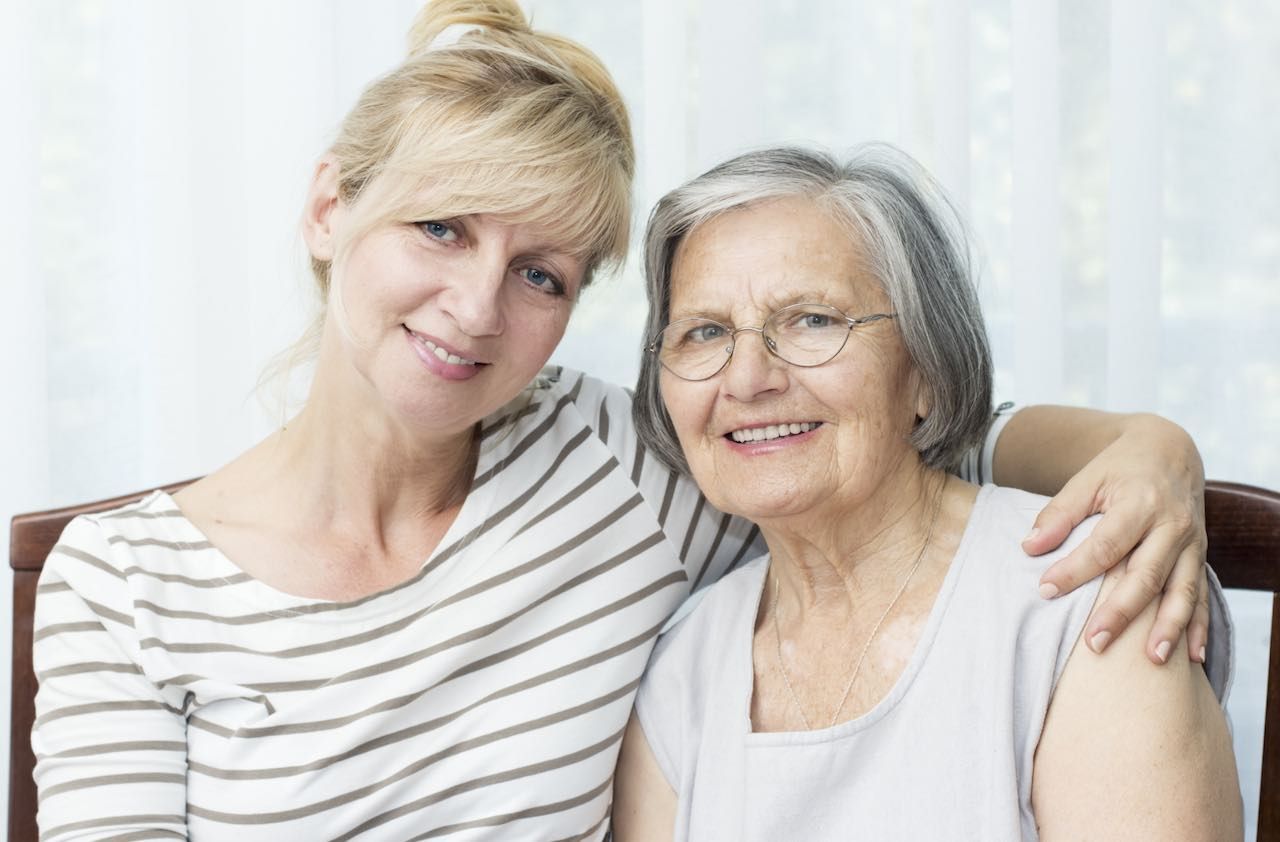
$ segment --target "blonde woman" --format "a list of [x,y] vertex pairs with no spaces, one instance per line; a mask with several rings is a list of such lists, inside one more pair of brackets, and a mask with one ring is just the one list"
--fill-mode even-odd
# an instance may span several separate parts
[[[586,49],[554,35],[534,32],[511,0],[461,0],[429,4],[415,24],[409,59],[365,91],[315,172],[301,222],[323,304],[314,333],[315,377],[305,407],[277,433],[173,498],[160,492],[119,511],[73,522],[46,565],[37,606],[35,660],[40,681],[34,737],[42,838],[391,839],[600,839],[606,832],[612,771],[636,686],[657,633],[684,598],[759,549],[751,524],[722,514],[637,444],[627,392],[576,373],[546,367],[578,297],[596,273],[618,264],[626,246],[634,162],[626,110],[607,72]],[[1198,457],[1172,425],[1145,436],[1126,419],[1050,411],[1015,415],[995,456],[996,472],[1023,471],[1027,482],[1056,487],[1089,462],[1039,541],[1049,545],[1089,510],[1099,487],[1120,488],[1105,504],[1122,552],[1141,539],[1150,580],[1161,583],[1181,557],[1172,592],[1196,592]],[[1080,444],[1063,463],[1034,467],[1037,436],[1060,437],[1048,424]],[[1153,634],[1174,640],[1192,615],[1195,598],[1173,597]],[[1109,629],[1157,595],[1140,589],[1115,603]],[[1084,554],[1052,579],[1063,591],[1087,575],[1094,558]],[[1184,528],[1170,531],[1152,518],[1183,518]]]

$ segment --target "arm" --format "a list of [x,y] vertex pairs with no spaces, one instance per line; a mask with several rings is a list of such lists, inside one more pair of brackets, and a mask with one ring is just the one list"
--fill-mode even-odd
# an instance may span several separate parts
[[1207,589],[1204,571],[1205,536],[1203,500],[1203,466],[1193,441],[1179,426],[1152,414],[1118,414],[1056,406],[1023,408],[1008,422],[997,443],[993,468],[996,482],[1043,494],[1056,495],[1041,513],[1023,546],[1029,554],[1041,554],[1059,545],[1074,525],[1093,513],[1105,514],[1088,541],[1046,571],[1041,581],[1045,596],[1066,593],[1131,554],[1129,571],[1091,617],[1084,636],[1088,647],[1101,653],[1151,601],[1160,600],[1145,646],[1149,659],[1163,664],[1185,629],[1190,658],[1202,662],[1208,631]]
[[651,842],[655,840],[669,840],[673,838],[677,801],[676,794],[661,772],[637,717],[633,714],[627,726],[615,774],[612,819],[613,838],[618,842]]
[[[1180,657],[1161,667],[1151,664],[1135,645],[1116,645],[1099,657],[1077,644],[1054,691],[1035,757],[1032,784],[1032,802],[1042,839],[1141,840],[1240,840],[1243,835],[1242,805],[1230,738],[1222,710],[1200,666]],[[1117,573],[1110,573],[1104,583],[1099,603],[1115,583]],[[1141,613],[1151,620],[1156,610],[1152,603]]]
[[139,667],[130,596],[125,575],[106,562],[110,551],[96,525],[82,518],[70,524],[45,566],[37,593],[33,659],[39,683],[32,743],[37,759],[35,775],[40,800],[38,818],[42,840],[128,838],[186,838],[186,720]]

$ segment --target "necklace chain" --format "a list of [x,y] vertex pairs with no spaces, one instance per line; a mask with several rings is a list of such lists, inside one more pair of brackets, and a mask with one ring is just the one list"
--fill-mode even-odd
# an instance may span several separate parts
[[[881,626],[904,593],[923,560],[924,554],[930,542],[941,504],[941,494],[939,494],[924,541],[912,565],[897,591],[874,625],[857,658],[837,704],[826,727],[834,726],[845,704],[865,658]],[[775,573],[771,611],[776,644],[776,655],[785,686],[807,730],[813,729],[791,681],[782,656],[782,642],[778,619],[779,585],[780,579]]]

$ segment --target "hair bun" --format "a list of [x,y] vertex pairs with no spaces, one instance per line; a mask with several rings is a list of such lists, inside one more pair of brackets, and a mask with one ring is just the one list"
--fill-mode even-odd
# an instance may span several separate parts
[[430,50],[443,35],[447,40],[450,34],[445,31],[455,26],[453,41],[466,34],[463,28],[485,28],[501,31],[527,33],[531,31],[523,11],[515,0],[430,0],[419,13],[409,31],[409,55],[415,55]]

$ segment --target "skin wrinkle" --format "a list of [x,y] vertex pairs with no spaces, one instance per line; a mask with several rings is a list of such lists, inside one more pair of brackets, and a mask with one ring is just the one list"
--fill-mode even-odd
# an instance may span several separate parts
[[[766,534],[773,560],[772,573],[782,584],[777,610],[777,649],[791,674],[805,677],[793,700],[775,658],[773,609],[767,602],[758,609],[754,655],[758,681],[752,701],[752,722],[768,731],[789,721],[798,703],[824,721],[840,701],[854,666],[849,657],[876,633],[839,719],[867,711],[884,695],[913,653],[972,504],[974,489],[924,465],[909,439],[918,417],[930,411],[921,382],[894,324],[878,323],[854,331],[844,349],[825,365],[794,367],[768,353],[757,337],[741,333],[733,356],[721,374],[704,381],[684,381],[664,371],[659,383],[693,474],[717,508],[755,520]],[[803,197],[767,201],[725,212],[692,231],[676,251],[672,267],[672,319],[702,315],[736,327],[756,325],[779,307],[800,302],[828,303],[851,316],[892,311],[887,296],[843,226],[824,209]],[[738,428],[814,420],[822,425],[809,433],[743,448],[729,443],[724,434]],[[921,552],[921,566],[877,633],[873,629]]]

